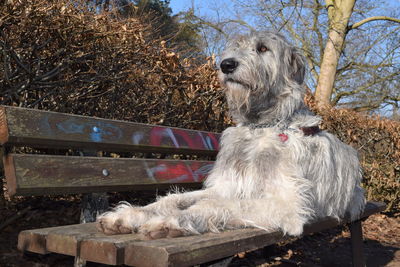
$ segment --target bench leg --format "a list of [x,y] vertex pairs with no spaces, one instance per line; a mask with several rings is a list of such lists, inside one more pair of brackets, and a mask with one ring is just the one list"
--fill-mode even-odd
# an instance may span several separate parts
[[74,267],[85,267],[86,265],[86,261],[82,259],[78,256],[76,256],[74,260]]
[[[84,194],[82,198],[81,209],[80,223],[84,223],[95,222],[98,215],[108,210],[109,205],[108,201],[108,197],[106,193],[91,193],[89,194]],[[86,261],[82,259],[79,255],[80,251],[77,251],[77,255],[74,261],[74,267],[86,267]]]
[[364,267],[366,266],[364,257],[363,244],[363,238],[362,231],[361,220],[358,220],[351,223],[350,222],[351,242],[352,249],[353,265],[355,267]]
[[106,211],[109,207],[108,198],[106,193],[91,193],[89,194],[84,194],[82,199],[81,210],[81,214],[80,223],[84,223],[95,222],[98,215]]

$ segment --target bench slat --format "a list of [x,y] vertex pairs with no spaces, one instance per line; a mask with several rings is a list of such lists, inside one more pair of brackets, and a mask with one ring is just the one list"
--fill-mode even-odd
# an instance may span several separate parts
[[97,233],[97,229],[91,225],[83,224],[81,225],[73,225],[67,229],[60,227],[56,229],[51,229],[46,237],[46,249],[49,251],[62,254],[74,256],[78,253],[80,249],[79,244],[80,246],[80,241]]
[[179,153],[213,155],[218,152],[220,134],[210,132],[190,130],[171,127],[167,127],[105,119],[61,113],[5,106],[0,106],[0,144],[5,145],[22,145],[38,147],[73,148],[87,148],[100,150],[125,151]]
[[48,195],[74,193],[97,192],[111,192],[137,190],[142,189],[167,188],[174,184],[189,187],[199,187],[214,164],[214,161],[203,161],[151,159],[117,158],[95,157],[63,156],[19,154],[10,153],[6,156],[4,161],[8,195]]
[[124,254],[125,248],[129,243],[134,242],[139,242],[140,240],[137,234],[127,234],[115,236],[106,236],[99,232],[97,234],[83,240],[80,244],[80,252],[81,258],[87,260],[87,261],[100,262],[104,264],[115,265],[119,265],[124,264]]
[[[232,255],[236,253],[259,248],[279,242],[289,238],[280,232],[268,233],[259,229],[244,229],[227,231],[218,234],[208,233],[203,235],[184,237],[172,239],[163,239],[147,241],[139,241],[137,234],[107,236],[96,231],[94,223],[23,231],[19,234],[18,249],[36,252],[55,252],[75,256],[79,254],[82,259],[95,262],[114,265],[123,264],[131,266],[150,266],[154,267],[163,266],[188,266],[202,263]],[[304,235],[325,230],[349,221],[345,220],[339,222],[333,218],[324,218],[305,226]],[[361,218],[365,218],[373,214],[385,210],[386,204],[377,202],[368,202],[365,210]],[[41,242],[35,243],[40,238]],[[36,246],[29,245],[34,243]]]
[[[191,266],[230,256],[240,252],[252,250],[273,244],[286,239],[281,232],[267,233],[260,229],[241,229],[222,232],[217,234],[213,233],[209,233],[198,236],[191,236],[178,239],[164,239],[148,241],[135,242],[129,243],[125,249],[125,259],[124,264],[130,266],[156,267],[167,266]],[[152,256],[157,254],[157,257]]]

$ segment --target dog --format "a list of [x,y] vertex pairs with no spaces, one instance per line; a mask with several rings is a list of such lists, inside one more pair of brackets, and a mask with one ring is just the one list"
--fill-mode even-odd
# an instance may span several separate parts
[[302,234],[304,225],[317,218],[329,216],[339,219],[348,216],[353,220],[358,218],[365,206],[364,190],[360,186],[362,174],[356,150],[338,140],[335,136],[319,129],[320,118],[312,113],[304,103],[305,60],[297,48],[289,44],[283,36],[272,32],[255,32],[239,36],[229,41],[221,57],[219,72],[219,79],[226,92],[226,97],[230,113],[237,126],[228,128],[222,133],[220,148],[216,161],[205,182],[202,190],[172,193],[159,199],[155,202],[143,207],[134,206],[125,202],[121,203],[112,210],[99,216],[97,220],[98,229],[106,234],[113,234],[138,232],[147,239],[184,236],[247,227],[261,228],[269,232],[279,230],[288,235],[297,236]]

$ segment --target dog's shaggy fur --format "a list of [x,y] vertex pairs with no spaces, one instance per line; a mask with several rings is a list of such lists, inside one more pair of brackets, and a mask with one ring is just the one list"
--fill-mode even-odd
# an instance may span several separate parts
[[213,169],[209,175],[202,190],[190,192],[170,194],[145,207],[136,207],[124,202],[98,218],[99,229],[107,234],[138,232],[151,239],[220,231],[224,229],[255,227],[269,231],[280,230],[291,235],[298,235],[302,233],[304,224],[316,217],[329,216],[340,218],[348,215],[355,220],[365,206],[364,190],[360,187],[361,173],[356,151],[341,142],[334,136],[317,128],[320,119],[308,110],[303,101],[305,91],[302,85],[305,73],[305,62],[297,49],[292,46],[280,35],[269,32],[260,32],[242,36],[230,41],[221,59],[219,77],[226,90],[227,99],[231,114],[238,126],[228,128],[223,132],[220,151]]

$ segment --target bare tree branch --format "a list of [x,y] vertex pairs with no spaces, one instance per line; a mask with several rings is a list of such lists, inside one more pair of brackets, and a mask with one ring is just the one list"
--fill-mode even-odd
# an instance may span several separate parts
[[[395,72],[386,76],[377,78],[363,85],[354,90],[345,91],[339,92],[335,95],[335,97],[332,101],[332,102],[335,106],[343,97],[348,96],[354,95],[361,92],[365,91],[369,88],[376,84],[389,80],[399,75],[400,75],[400,72]],[[391,99],[390,97],[384,94],[382,98],[381,97],[382,100],[387,99]]]
[[354,29],[358,28],[364,24],[372,21],[383,20],[390,21],[398,23],[400,23],[400,19],[396,18],[394,18],[386,16],[373,16],[375,17],[370,17],[362,20],[358,22],[348,26],[347,31],[347,32]]

